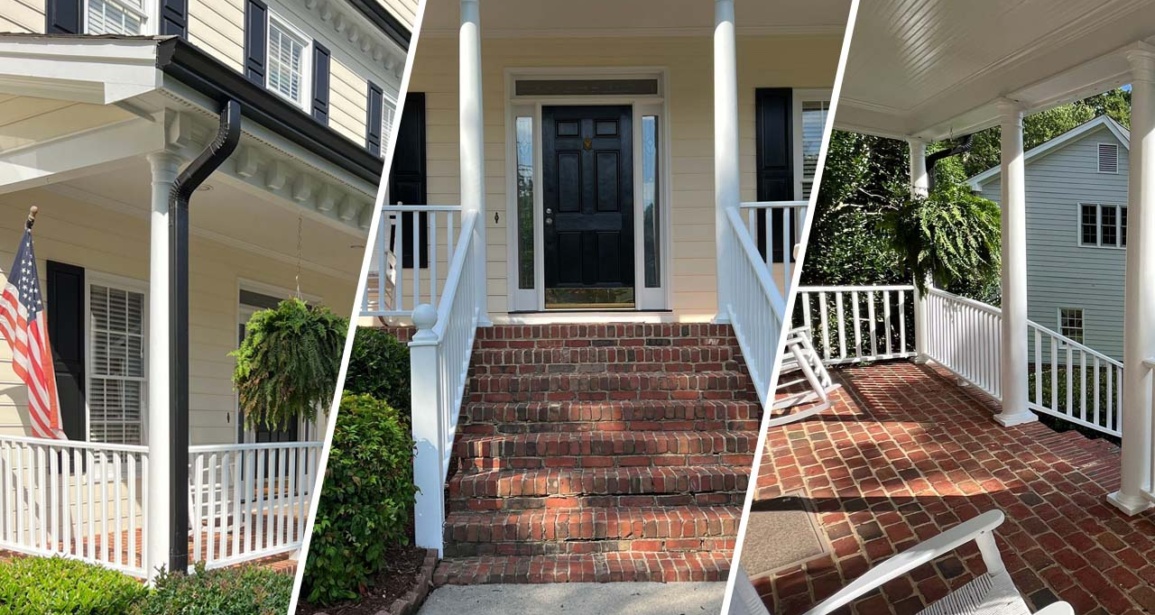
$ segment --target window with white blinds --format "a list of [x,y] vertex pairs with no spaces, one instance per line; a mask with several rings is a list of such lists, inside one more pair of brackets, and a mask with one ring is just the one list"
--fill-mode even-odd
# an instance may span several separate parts
[[270,18],[268,28],[268,60],[267,87],[297,105],[305,106],[305,83],[307,52],[310,44],[307,38],[291,29],[288,25],[275,18]]
[[809,199],[818,165],[821,143],[829,112],[830,101],[826,100],[803,101],[801,105],[801,123],[802,129],[801,140],[802,156],[802,193],[801,198],[805,200]]
[[90,374],[88,380],[89,441],[125,444],[143,444],[143,423],[146,388],[145,363],[146,333],[144,319],[145,297],[142,293],[94,283],[89,286],[89,326]]
[[141,35],[147,16],[144,5],[142,0],[87,0],[86,25],[88,34]]
[[382,112],[381,149],[382,156],[384,156],[388,145],[393,125],[395,114],[396,101],[392,99],[386,93],[383,97]]

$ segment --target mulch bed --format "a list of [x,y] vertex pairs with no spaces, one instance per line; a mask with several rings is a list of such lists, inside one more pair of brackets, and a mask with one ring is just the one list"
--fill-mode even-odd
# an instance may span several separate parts
[[[411,604],[418,605],[422,602],[432,577],[432,569],[437,560],[425,549],[409,545],[391,547],[385,557],[387,567],[371,579],[371,586],[361,599],[322,607],[307,604],[302,600],[297,609],[297,615],[377,615],[381,613],[401,615],[390,610],[394,603],[404,598],[403,604],[407,607]],[[428,568],[423,575],[423,567]]]

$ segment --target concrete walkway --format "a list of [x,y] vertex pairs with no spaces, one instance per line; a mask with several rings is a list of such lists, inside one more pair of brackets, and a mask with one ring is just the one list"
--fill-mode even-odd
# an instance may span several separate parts
[[532,615],[541,614],[556,615],[570,613],[577,615],[719,615],[726,583],[570,583],[566,584],[505,584],[440,587],[431,593],[417,615]]

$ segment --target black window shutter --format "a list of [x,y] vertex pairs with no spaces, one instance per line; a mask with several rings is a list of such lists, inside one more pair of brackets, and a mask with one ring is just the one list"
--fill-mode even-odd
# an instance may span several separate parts
[[59,33],[68,34],[83,34],[83,0],[47,0],[46,11],[46,33],[51,34]]
[[263,86],[265,82],[266,72],[268,20],[268,9],[266,4],[260,0],[247,0],[246,5],[245,30],[245,74],[248,79]]
[[368,93],[366,127],[366,147],[374,155],[381,155],[382,142],[381,144],[383,109],[383,89],[369,81]]
[[[759,202],[794,200],[794,178],[792,136],[793,121],[792,110],[793,94],[791,88],[761,88],[756,90],[756,140],[757,198]],[[786,252],[790,247],[782,245],[783,224],[791,224],[790,246],[796,242],[791,211],[783,209],[770,210],[770,225],[766,224],[767,210],[759,209],[758,214],[758,230],[757,243],[760,251],[765,258],[767,246],[767,229],[772,237],[772,262],[782,262]]]
[[60,402],[62,426],[69,440],[87,441],[85,389],[85,272],[83,268],[48,260],[46,272],[46,315]]
[[[413,205],[427,204],[426,135],[426,105],[425,94],[420,92],[410,92],[406,95],[404,108],[401,114],[397,115],[393,129],[397,134],[388,187],[391,204],[402,203]],[[402,229],[409,233],[405,238],[401,258],[403,268],[413,268],[412,212],[402,214]],[[421,213],[419,219],[419,267],[428,268],[429,249],[427,228],[428,224],[427,214]]]
[[175,35],[183,38],[187,38],[188,15],[188,0],[161,0],[160,25],[160,35]]
[[312,85],[313,89],[312,112],[313,117],[324,124],[328,124],[329,114],[330,74],[330,51],[318,43],[314,41],[313,68],[313,76]]

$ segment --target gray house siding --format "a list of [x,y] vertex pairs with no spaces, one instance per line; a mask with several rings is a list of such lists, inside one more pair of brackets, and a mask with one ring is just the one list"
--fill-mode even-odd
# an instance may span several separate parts
[[[1026,165],[1028,298],[1029,319],[1051,329],[1059,331],[1059,308],[1082,308],[1084,312],[1084,342],[1087,346],[1122,361],[1125,248],[1080,246],[1079,203],[1127,204],[1128,160],[1126,147],[1106,127],[1100,127],[1040,157],[1028,160]],[[1098,173],[1097,148],[1099,143],[1113,143],[1119,146],[1118,174]],[[982,186],[981,195],[996,202],[1000,200],[1000,178],[996,177]]]

